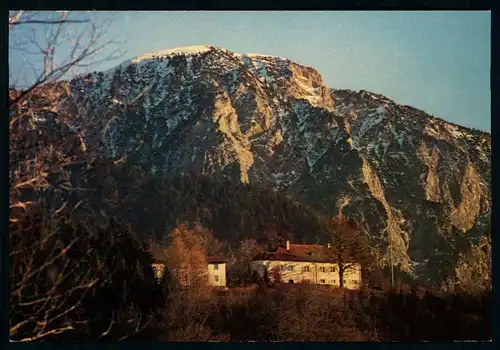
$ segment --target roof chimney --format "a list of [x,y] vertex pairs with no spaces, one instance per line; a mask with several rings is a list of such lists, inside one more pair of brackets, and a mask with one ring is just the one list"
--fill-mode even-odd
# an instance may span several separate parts
[[290,242],[288,239],[286,242],[286,250],[289,250],[290,248]]

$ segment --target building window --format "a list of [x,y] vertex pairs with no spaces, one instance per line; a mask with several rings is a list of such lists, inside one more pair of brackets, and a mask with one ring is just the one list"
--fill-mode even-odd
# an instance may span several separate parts
[[336,284],[336,280],[331,280],[331,284]]
[[336,272],[336,267],[332,267],[334,266],[330,267],[330,272]]
[[302,268],[302,272],[310,272],[310,267],[308,266],[303,266]]
[[320,272],[326,272],[326,267],[321,267],[319,268]]
[[292,278],[291,280],[290,278],[289,283],[294,284],[294,280]]
[[344,285],[347,284],[346,280],[343,280],[343,283]]
[[281,270],[284,271],[292,271],[294,270],[294,266],[292,265],[281,265]]
[[351,280],[351,284],[358,284],[358,281],[356,280]]
[[215,263],[217,264],[214,264],[214,270],[218,270],[219,268],[219,264]]
[[220,276],[216,275],[215,274],[214,279],[217,283],[219,281],[219,277]]
[[323,284],[327,282],[323,279],[320,279],[320,283],[324,283]]

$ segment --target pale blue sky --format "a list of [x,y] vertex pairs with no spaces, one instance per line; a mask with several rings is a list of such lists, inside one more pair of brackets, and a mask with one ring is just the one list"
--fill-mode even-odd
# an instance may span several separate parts
[[[114,21],[107,33],[108,37],[126,41],[122,48],[126,53],[117,60],[103,63],[91,70],[107,69],[126,59],[152,51],[190,45],[209,44],[241,53],[260,53],[286,57],[298,63],[313,67],[318,70],[329,87],[341,89],[366,90],[380,93],[400,104],[407,104],[454,123],[490,131],[490,34],[491,16],[489,12],[446,11],[426,12],[332,12],[322,11],[300,12],[236,12],[123,12],[114,14]],[[11,70],[19,64],[21,57],[9,49],[9,61]],[[101,13],[104,19],[110,14]]]

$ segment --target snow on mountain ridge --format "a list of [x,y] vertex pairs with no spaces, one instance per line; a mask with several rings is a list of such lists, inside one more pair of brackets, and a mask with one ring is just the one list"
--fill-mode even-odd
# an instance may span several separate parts
[[195,45],[191,46],[188,46],[169,49],[158,51],[156,51],[139,56],[135,57],[129,61],[133,63],[137,63],[143,60],[150,59],[157,57],[168,57],[176,55],[193,55],[205,53],[210,51],[214,48],[209,45]]
[[261,59],[263,58],[286,61],[290,61],[288,58],[277,56],[265,54],[251,53],[238,53],[222,48],[217,47],[210,45],[195,45],[191,46],[187,46],[155,51],[138,56],[134,57],[126,62],[136,63],[140,62],[144,60],[152,59],[156,57],[163,57],[165,58],[178,55],[183,55],[190,56],[205,53],[214,50],[232,54],[237,57],[248,57],[252,59],[256,58]]
[[[70,83],[70,95],[81,115],[101,125],[85,136],[85,142],[95,149],[99,147],[113,159],[122,159],[144,172],[153,172],[158,176],[174,176],[183,172],[217,174],[247,183],[259,183],[272,189],[282,191],[328,215],[340,212],[356,220],[369,235],[383,256],[387,256],[386,241],[396,242],[394,261],[410,270],[409,261],[422,262],[435,256],[424,244],[430,232],[439,232],[441,222],[448,220],[464,233],[476,224],[478,215],[487,215],[491,201],[490,173],[491,137],[444,122],[412,107],[397,104],[384,96],[366,91],[336,90],[328,88],[316,70],[291,61],[265,55],[242,55],[207,45],[161,51],[143,56],[137,65],[128,60],[111,70],[80,77]],[[83,117],[71,121],[75,126],[84,121]],[[337,205],[337,199],[347,200],[348,204]]]

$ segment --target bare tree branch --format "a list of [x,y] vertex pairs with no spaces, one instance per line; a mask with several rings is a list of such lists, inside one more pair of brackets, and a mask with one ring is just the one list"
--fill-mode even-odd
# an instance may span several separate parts
[[11,27],[17,24],[24,11],[22,10],[18,10],[14,15],[10,16],[9,17],[9,29],[13,28]]
[[[18,50],[30,55],[40,63],[39,68],[31,65],[35,78],[32,84],[22,90],[11,89],[9,93],[10,141],[10,205],[11,281],[10,338],[17,341],[37,341],[75,330],[78,324],[87,322],[77,317],[83,298],[101,281],[90,269],[82,273],[66,258],[69,253],[82,249],[79,236],[64,242],[53,233],[37,236],[36,225],[40,225],[40,218],[35,217],[40,209],[40,192],[50,188],[60,195],[63,191],[90,190],[71,186],[66,168],[81,161],[83,165],[95,162],[92,158],[78,158],[73,150],[79,146],[82,152],[88,152],[81,132],[64,133],[51,135],[49,131],[34,122],[36,118],[44,118],[56,114],[56,104],[64,97],[58,85],[54,84],[73,68],[90,64],[89,60],[107,46],[113,44],[114,40],[104,40],[104,31],[91,21],[68,18],[68,13],[62,13],[59,19],[41,19],[38,13],[19,11],[9,12],[9,35],[23,35],[23,40],[13,40],[9,45],[9,50]],[[61,60],[56,60],[57,50],[63,39],[76,39],[69,51],[69,55]],[[82,207],[83,199],[68,211],[70,201],[66,199],[53,206],[51,214],[55,215]],[[47,177],[53,174],[57,176],[61,188],[53,188]],[[82,259],[94,259],[91,249],[82,252]],[[76,26],[82,30],[74,35],[66,30],[71,26]],[[11,83],[20,81],[9,72]],[[53,126],[60,122],[54,120]]]
[[84,20],[34,20],[27,20],[25,21],[18,21],[10,23],[11,26],[27,24],[42,24],[46,25],[55,24],[79,23],[87,23],[90,21]]
[[[53,21],[49,20],[31,20],[22,22],[15,20],[15,16],[12,16],[12,25],[17,25],[35,23],[44,24],[48,26],[49,37],[44,48],[39,44],[35,35],[36,31],[32,30],[32,36],[28,39],[31,44],[38,48],[39,52],[43,57],[44,69],[31,86],[23,91],[16,99],[10,101],[9,106],[9,111],[20,102],[29,94],[39,86],[48,82],[52,82],[62,78],[70,69],[77,66],[82,67],[88,66],[90,64],[82,62],[115,42],[114,38],[101,44],[98,42],[103,39],[104,32],[99,30],[95,24],[87,20],[69,20],[68,18]],[[80,32],[76,39],[67,61],[56,67],[53,66],[54,62],[54,52],[61,35],[64,25],[73,23],[89,23],[91,26],[90,36],[87,44],[82,47],[81,42],[84,35],[84,31]],[[116,50],[107,57],[99,60],[99,62],[116,58],[115,54]],[[55,25],[56,27],[55,31],[50,30]],[[95,64],[96,61],[90,63]]]

